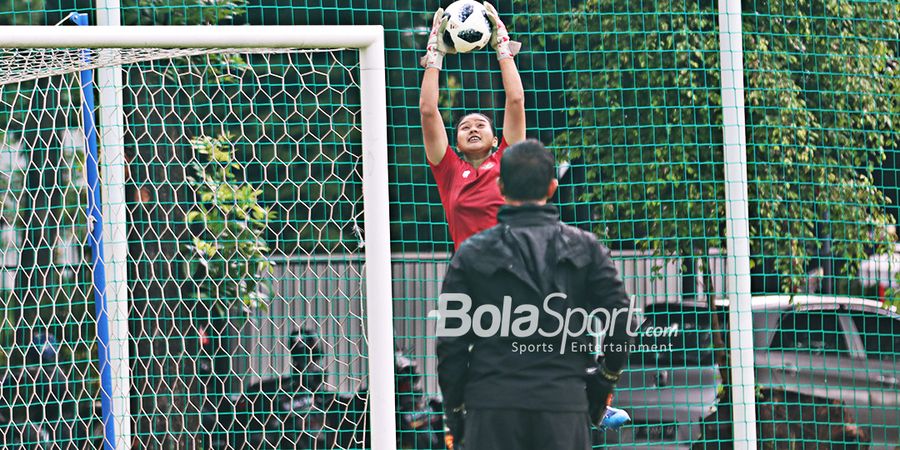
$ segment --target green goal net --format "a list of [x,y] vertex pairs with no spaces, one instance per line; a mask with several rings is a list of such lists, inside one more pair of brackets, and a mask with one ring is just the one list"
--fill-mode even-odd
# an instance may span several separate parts
[[[560,188],[554,200],[564,221],[594,233],[609,247],[643,321],[614,403],[630,412],[633,422],[618,431],[594,432],[598,448],[897,448],[900,444],[900,331],[897,234],[900,101],[900,4],[894,0],[755,0],[710,2],[614,0],[497,0],[494,4],[523,51],[515,58],[526,92],[527,135],[544,141],[557,156]],[[367,426],[293,413],[284,392],[268,395],[261,381],[289,374],[324,374],[320,391],[362,411],[366,376],[361,281],[362,233],[358,58],[352,50],[306,53],[215,53],[129,63],[122,84],[127,130],[125,202],[128,213],[128,278],[131,386],[128,398],[136,448],[239,448],[249,441],[273,448],[321,434],[344,448],[364,448]],[[0,371],[22,373],[35,328],[56,339],[60,361],[54,367],[70,381],[71,414],[54,423],[30,419],[57,387],[8,374],[0,416],[0,436],[24,436],[25,445],[41,441],[41,430],[73,429],[97,441],[99,382],[91,287],[78,82],[69,75],[47,74],[35,81],[14,81],[0,86],[0,204],[2,208]],[[317,0],[300,3],[244,0],[123,2],[117,11],[103,2],[0,1],[2,25],[55,25],[76,8],[92,18],[111,12],[126,26],[204,24],[221,27],[252,25],[383,25],[385,39],[390,226],[398,447],[431,449],[440,417],[432,317],[453,246],[434,179],[425,158],[418,107],[422,57],[434,11],[449,1]],[[489,49],[444,58],[439,106],[447,125],[467,112],[482,111],[502,124],[504,97],[496,56]],[[728,248],[735,202],[730,201],[725,126],[734,90],[723,87],[723,58],[740,61],[746,190],[750,274],[736,273]],[[221,196],[268,217],[257,227],[234,220],[203,206]],[[732,343],[734,299],[746,301],[753,348]],[[228,257],[207,260],[210,229],[235,234]],[[752,376],[753,404],[733,396],[736,372]],[[740,12],[740,30],[723,31],[721,8]],[[231,430],[203,428],[210,414],[233,419]],[[309,349],[309,366],[292,362],[291,349]],[[723,38],[741,43],[742,53],[722,52]],[[737,429],[753,429],[754,441],[734,440]],[[735,423],[736,412],[753,411],[753,423]],[[41,73],[47,69],[32,61],[23,68]],[[234,289],[220,283],[245,275]],[[236,406],[252,396],[259,404]]]

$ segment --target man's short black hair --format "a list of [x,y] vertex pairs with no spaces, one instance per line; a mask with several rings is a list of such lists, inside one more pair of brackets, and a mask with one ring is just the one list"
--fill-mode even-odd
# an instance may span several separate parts
[[530,139],[515,144],[506,149],[501,159],[500,172],[500,179],[503,184],[503,194],[508,198],[519,201],[541,200],[545,198],[549,187],[555,176],[555,162],[553,156],[539,140]]

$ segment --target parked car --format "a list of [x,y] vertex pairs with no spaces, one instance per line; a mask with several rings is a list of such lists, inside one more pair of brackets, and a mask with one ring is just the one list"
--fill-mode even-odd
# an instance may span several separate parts
[[722,383],[718,365],[714,362],[711,314],[705,303],[686,301],[682,303],[663,303],[646,306],[642,313],[644,319],[628,363],[617,386],[614,406],[627,410],[633,422],[619,431],[602,433],[599,437],[606,446],[614,448],[689,448],[693,439],[699,434],[702,420],[715,411],[718,391]]
[[840,401],[853,414],[856,424],[867,431],[871,449],[894,449],[900,446],[900,317],[895,308],[887,308],[878,301],[848,297],[802,296],[768,296],[753,298],[753,310],[756,380],[760,386],[821,398]]
[[[754,354],[756,382],[761,390],[786,392],[788,397],[841,402],[852,415],[856,426],[864,430],[871,449],[900,449],[900,314],[877,301],[851,297],[775,295],[753,297]],[[617,433],[605,433],[607,445],[621,448],[688,448],[699,434],[701,421],[716,410],[716,395],[721,387],[721,380],[713,360],[711,314],[704,302],[648,305],[644,312],[645,319],[633,353],[617,390],[615,405],[625,409],[632,415],[634,424]],[[723,304],[718,318],[726,328],[727,304]],[[672,349],[653,349],[651,344],[670,344]],[[662,333],[666,328],[674,331],[668,334]]]

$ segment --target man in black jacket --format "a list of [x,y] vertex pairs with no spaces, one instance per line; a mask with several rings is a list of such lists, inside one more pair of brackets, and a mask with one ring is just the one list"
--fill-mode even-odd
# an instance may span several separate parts
[[[557,187],[553,157],[539,141],[529,140],[511,146],[502,157],[499,184],[506,203],[498,213],[498,224],[465,240],[452,259],[442,287],[438,310],[437,343],[439,382],[443,394],[448,445],[464,443],[465,450],[507,450],[530,449],[578,450],[590,448],[590,423],[599,423],[627,355],[633,331],[629,298],[610,257],[610,251],[591,234],[559,222],[556,208],[546,203]],[[604,356],[598,362],[596,355],[599,349]]]

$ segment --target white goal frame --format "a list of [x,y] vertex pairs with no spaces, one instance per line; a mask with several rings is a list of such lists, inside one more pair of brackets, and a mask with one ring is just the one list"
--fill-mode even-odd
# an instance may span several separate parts
[[[383,26],[247,26],[225,27],[203,26],[148,26],[130,27],[108,26],[57,27],[35,26],[0,26],[0,48],[69,48],[73,49],[120,48],[187,48],[358,49],[360,54],[360,92],[362,131],[362,178],[365,242],[366,331],[368,344],[368,375],[371,446],[377,450],[394,450],[396,446],[392,298],[390,251],[385,64]],[[125,232],[124,157],[121,80],[121,66],[98,69],[98,126],[101,143],[103,214],[105,264],[108,275],[106,294],[108,304],[110,356],[114,421],[117,429],[115,449],[130,449],[131,438],[129,411],[130,374],[128,365],[127,286],[125,261],[128,245]]]

